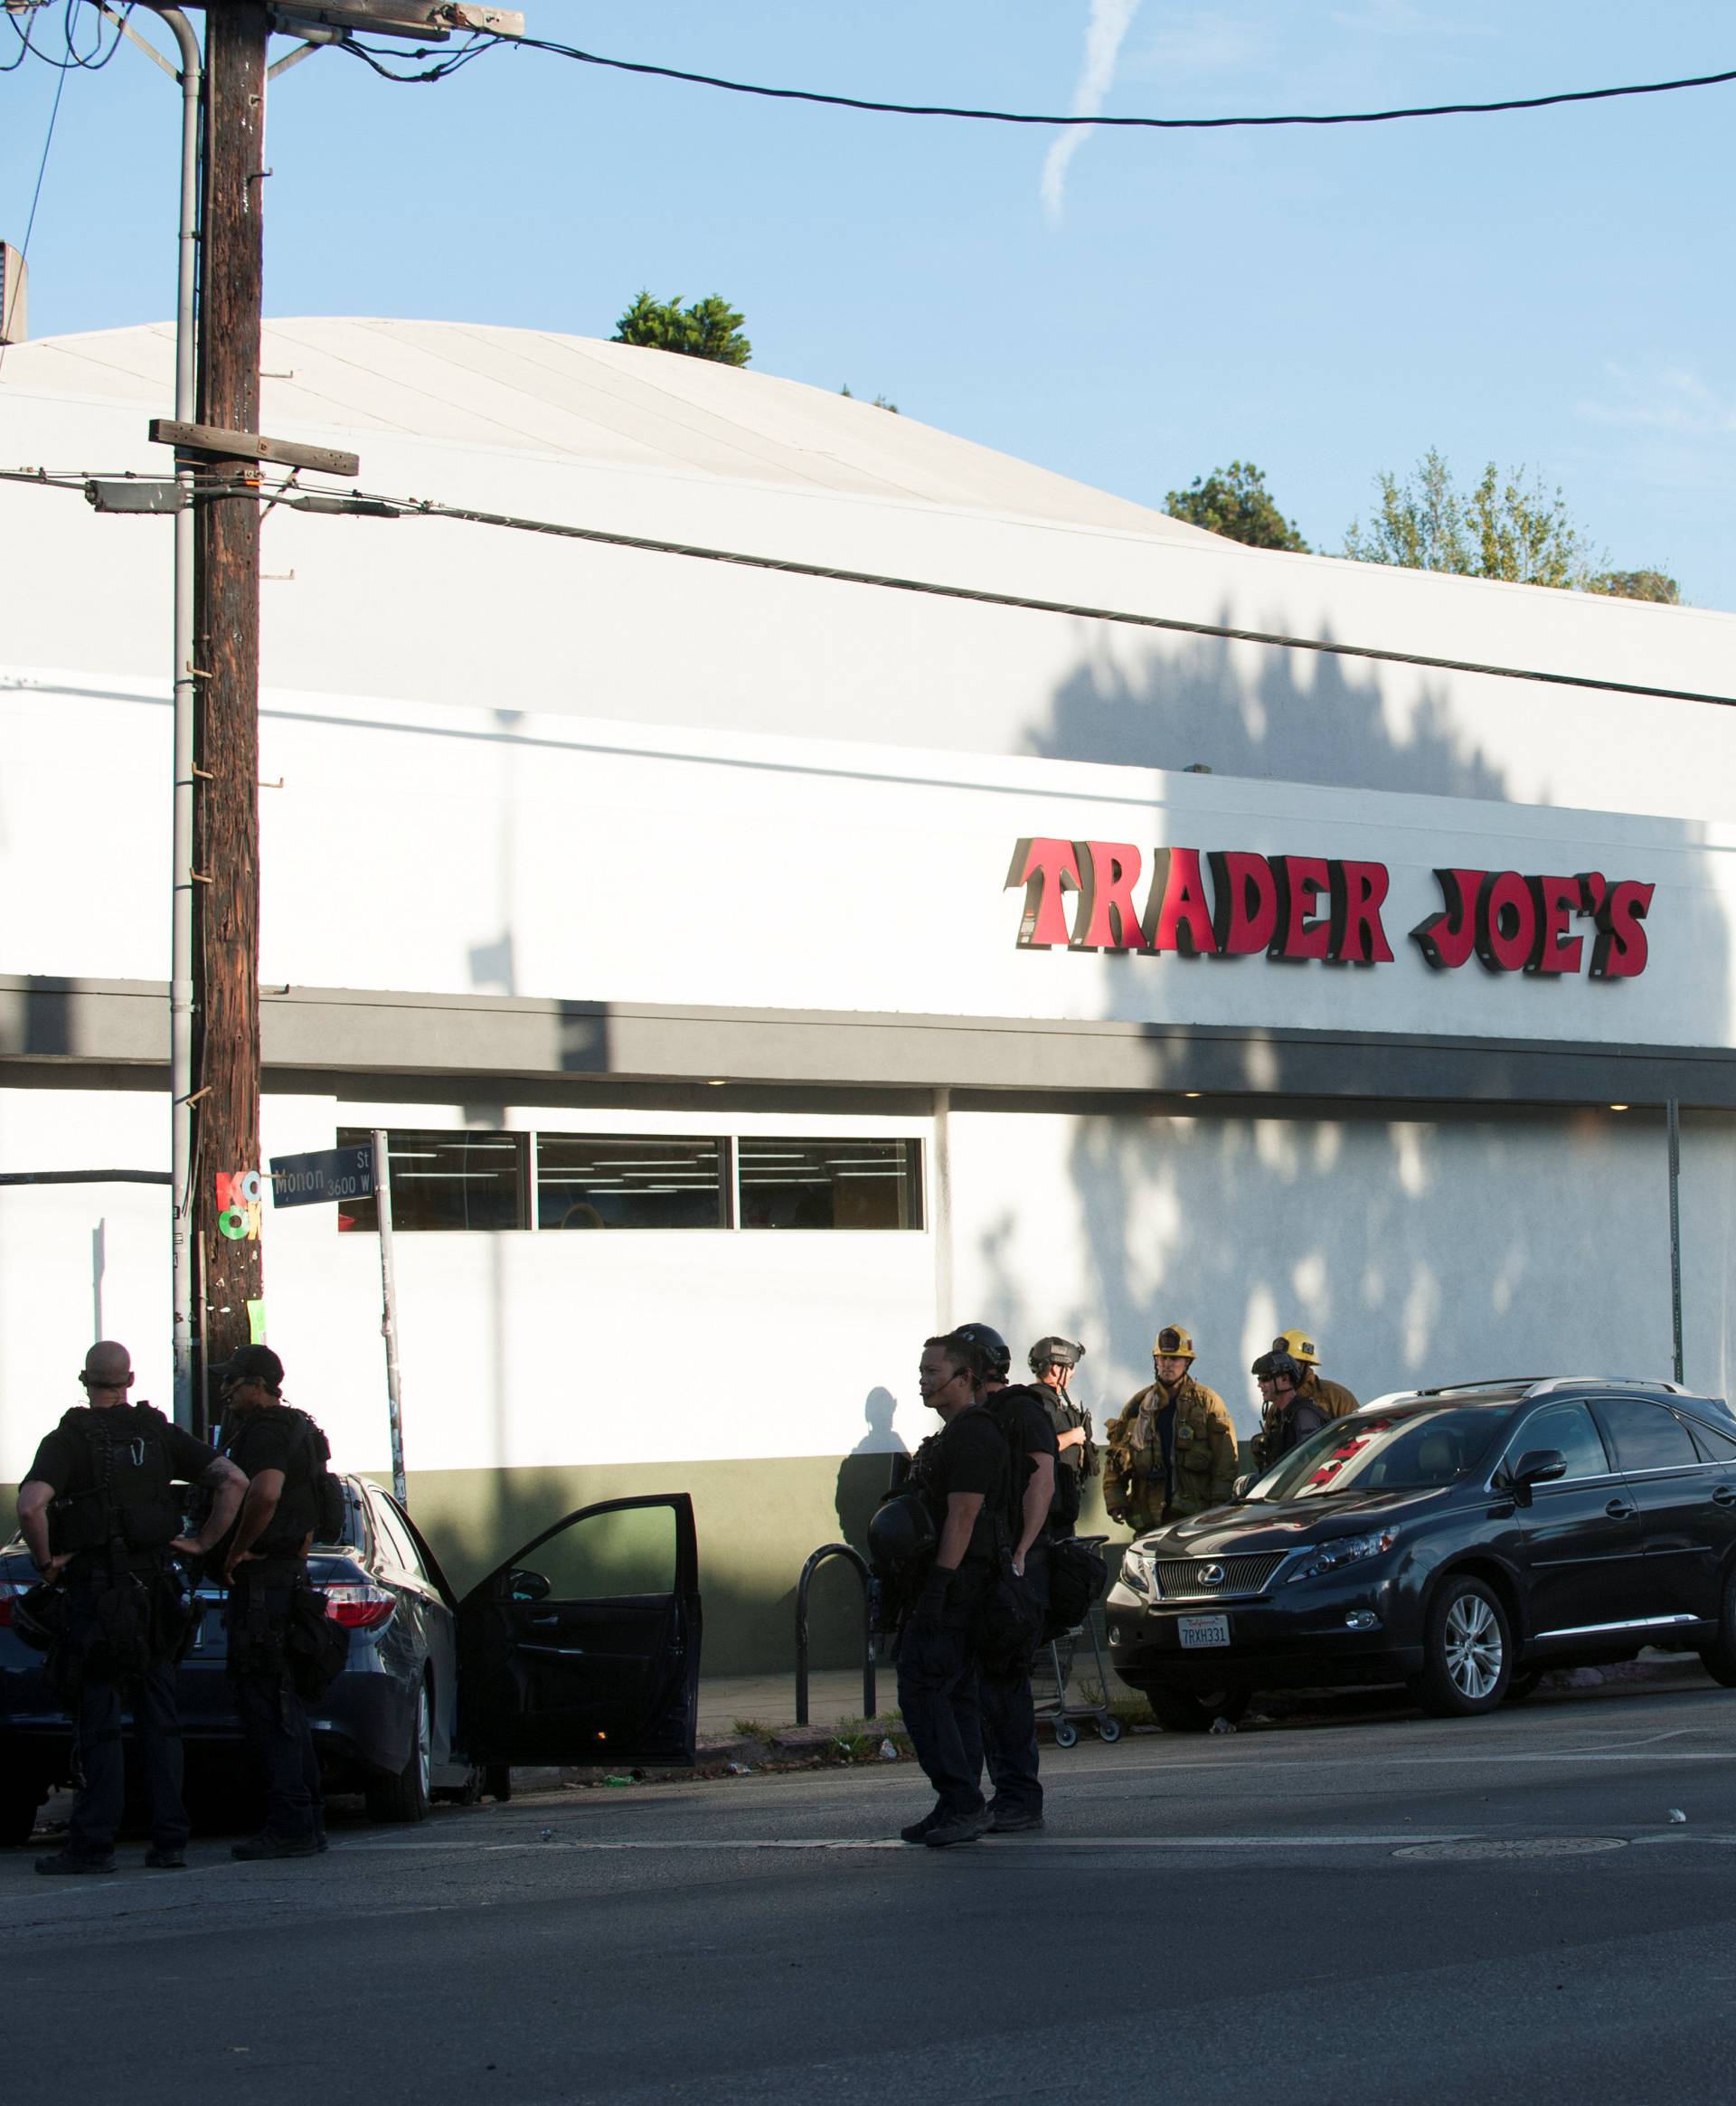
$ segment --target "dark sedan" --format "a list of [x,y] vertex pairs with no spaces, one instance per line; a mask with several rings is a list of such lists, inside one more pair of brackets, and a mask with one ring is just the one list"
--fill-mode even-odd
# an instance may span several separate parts
[[1217,1715],[1237,1716],[1257,1689],[1403,1684],[1435,1714],[1476,1714],[1530,1691],[1546,1667],[1628,1659],[1645,1645],[1696,1652],[1718,1680],[1736,1686],[1736,1427],[1724,1403],[1659,1384],[1555,1377],[1394,1396],[1324,1427],[1228,1506],[1165,1526],[1129,1545],[1106,1604],[1112,1660],[1121,1679],[1146,1695],[1169,1731],[1203,1730]]
[[[693,1761],[700,1640],[696,1539],[691,1501],[684,1493],[610,1501],[566,1516],[459,1599],[420,1533],[394,1498],[367,1478],[345,1478],[346,1540],[314,1549],[308,1568],[332,1617],[351,1632],[347,1666],[310,1714],[327,1788],[363,1791],[373,1819],[420,1821],[435,1795],[506,1794],[513,1763]],[[12,1605],[36,1577],[21,1540],[0,1551],[0,1844],[26,1841],[45,1792],[71,1776],[70,1722],[34,1652],[12,1627]],[[222,1595],[202,1585],[195,1631],[176,1678],[193,1801],[206,1780],[233,1775],[241,1739],[226,1678]]]

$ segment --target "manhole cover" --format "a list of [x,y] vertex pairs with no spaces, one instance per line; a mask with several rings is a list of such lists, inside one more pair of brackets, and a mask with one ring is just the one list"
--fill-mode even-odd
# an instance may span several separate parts
[[1605,1837],[1560,1837],[1526,1839],[1467,1839],[1407,1846],[1393,1853],[1399,1858],[1472,1861],[1505,1860],[1590,1855],[1618,1850],[1627,1846],[1624,1839]]

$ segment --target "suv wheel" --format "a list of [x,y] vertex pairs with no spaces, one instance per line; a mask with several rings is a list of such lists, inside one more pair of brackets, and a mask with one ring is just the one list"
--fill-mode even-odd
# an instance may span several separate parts
[[1472,1577],[1450,1577],[1439,1588],[1429,1608],[1424,1634],[1424,1667],[1412,1689],[1423,1709],[1436,1716],[1477,1715],[1495,1709],[1505,1697],[1513,1670],[1513,1645],[1506,1615],[1497,1597],[1486,1584]]
[[1736,1565],[1726,1577],[1722,1599],[1718,1637],[1713,1643],[1700,1648],[1700,1657],[1708,1672],[1724,1686],[1736,1686]]
[[1158,1723],[1165,1732],[1203,1733],[1221,1717],[1234,1724],[1245,1714],[1251,1699],[1251,1692],[1226,1690],[1198,1695],[1170,1685],[1159,1684],[1147,1690],[1148,1700]]

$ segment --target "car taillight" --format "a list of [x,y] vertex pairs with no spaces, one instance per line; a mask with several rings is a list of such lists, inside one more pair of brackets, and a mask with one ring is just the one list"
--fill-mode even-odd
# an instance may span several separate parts
[[334,1584],[324,1587],[327,1615],[347,1629],[372,1630],[382,1627],[389,1620],[396,1606],[396,1598],[391,1591],[366,1582]]

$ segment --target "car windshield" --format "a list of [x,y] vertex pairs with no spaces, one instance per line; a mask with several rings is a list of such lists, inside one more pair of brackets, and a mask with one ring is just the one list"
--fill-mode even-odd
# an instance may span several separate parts
[[1250,1498],[1270,1502],[1396,1489],[1423,1489],[1449,1484],[1485,1459],[1509,1416],[1485,1409],[1458,1407],[1400,1415],[1360,1415],[1328,1423],[1282,1459],[1250,1489]]

